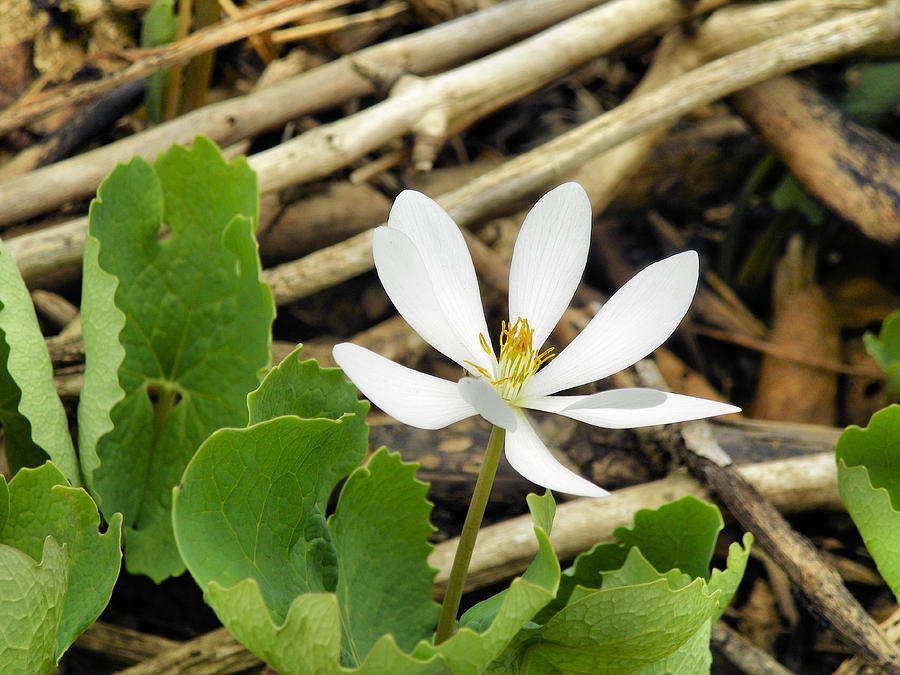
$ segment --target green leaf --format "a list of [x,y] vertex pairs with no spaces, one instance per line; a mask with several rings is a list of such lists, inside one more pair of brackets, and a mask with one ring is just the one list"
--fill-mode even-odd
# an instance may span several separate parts
[[572,568],[563,573],[558,596],[540,614],[537,621],[542,624],[563,607],[576,587],[599,588],[603,582],[603,573],[621,569],[631,546],[637,546],[657,571],[664,572],[675,569],[688,575],[688,581],[695,577],[706,579],[710,576],[708,569],[717,537],[723,526],[718,509],[691,497],[686,497],[654,510],[638,510],[632,528],[617,528],[614,534],[622,543],[602,543],[577,557]]
[[620,528],[614,533],[624,541],[618,544],[602,544],[576,559],[574,567],[563,575],[558,596],[535,619],[537,625],[525,628],[491,669],[491,673],[518,672],[532,675],[555,673],[621,673],[697,675],[710,669],[709,634],[711,623],[721,615],[734,593],[746,567],[753,536],[746,534],[743,543],[730,546],[726,570],[707,572],[713,545],[723,523],[717,509],[692,498],[684,498],[653,511],[639,511],[632,529]]
[[643,667],[636,671],[634,675],[697,675],[710,672],[712,657],[709,647],[712,619],[710,619],[686,642],[665,658]]
[[0,241],[0,423],[3,427],[5,452],[13,473],[23,466],[38,466],[48,458],[53,460],[73,485],[80,485],[79,469],[64,409],[55,389],[52,366],[28,291],[13,259],[4,245]]
[[283,621],[274,622],[256,579],[248,578],[231,588],[226,588],[215,582],[210,582],[205,591],[205,598],[230,633],[249,649],[282,675],[300,675],[337,672],[341,649],[340,616],[336,597],[329,593],[310,593],[298,596],[291,604]]
[[9,489],[4,477],[4,479],[0,481],[0,531],[6,525],[9,515],[10,510],[9,497]]
[[383,447],[371,457],[366,468],[354,471],[342,488],[336,512],[328,521],[337,555],[339,569],[336,592],[338,596],[344,629],[344,650],[349,663],[358,664],[382,635],[391,633],[402,651],[410,651],[421,640],[429,637],[434,630],[440,608],[432,599],[433,578],[436,571],[427,564],[427,556],[433,548],[427,541],[434,530],[429,521],[431,505],[426,499],[428,486],[414,478],[417,465],[403,463],[398,454],[390,454]]
[[863,335],[864,344],[869,355],[875,360],[886,376],[886,388],[889,396],[897,396],[900,392],[900,311],[894,311],[884,319],[878,338],[873,333],[867,332]]
[[602,572],[618,569],[623,565],[629,551],[617,543],[602,543],[596,545],[593,549],[580,555],[576,558],[572,567],[562,573],[558,592],[556,596],[535,618],[536,623],[543,624],[558,611],[565,606],[575,589],[580,586],[587,588],[599,588],[602,582]]
[[866,124],[874,125],[893,110],[900,99],[900,62],[895,60],[884,62],[865,62],[855,68],[853,84],[846,90],[841,103],[846,112]]
[[718,605],[718,610],[711,619],[715,621],[719,619],[732,600],[743,577],[754,539],[752,533],[745,533],[741,544],[733,543],[729,546],[725,570],[715,569],[713,570],[708,583],[708,588],[711,592],[720,591],[717,601]]
[[867,428],[848,427],[839,439],[836,448],[836,458],[838,470],[838,485],[841,498],[862,537],[880,572],[896,597],[900,600],[900,406],[893,405],[874,414]]
[[315,360],[299,361],[302,345],[298,345],[279,365],[268,372],[259,387],[248,395],[249,425],[286,415],[310,419],[320,418],[337,419],[347,413],[357,413],[359,417],[348,421],[348,427],[357,430],[366,427],[365,416],[369,408],[368,403],[358,399],[358,393],[354,386],[348,382],[339,368],[320,368]]
[[85,385],[79,415],[82,469],[105,514],[124,513],[127,567],[132,573],[144,573],[157,581],[184,570],[174,544],[170,523],[171,491],[199,444],[218,428],[244,425],[247,420],[245,400],[269,360],[270,328],[274,310],[269,288],[260,281],[260,268],[253,231],[258,211],[255,177],[243,159],[226,164],[212,142],[198,137],[190,151],[177,146],[159,156],[153,166],[138,158],[116,168],[101,186],[91,208],[86,249],[82,308],[86,359]]
[[708,579],[709,567],[717,538],[724,525],[719,510],[715,507],[688,496],[654,510],[642,509],[635,514],[634,523],[631,528],[617,528],[613,534],[626,547],[637,547],[658,572],[664,573],[675,569],[694,578]]
[[440,656],[435,656],[426,660],[418,660],[400,651],[392,637],[388,635],[380,638],[359,668],[341,667],[340,662],[341,643],[340,624],[340,612],[335,594],[312,593],[299,596],[291,604],[284,622],[276,625],[270,617],[255,580],[248,579],[233,588],[225,589],[214,582],[209,585],[205,594],[208,602],[223,619],[223,624],[233,636],[282,675],[320,675],[346,673],[361,675],[382,675],[389,673],[408,675],[455,675]]
[[247,578],[255,578],[275,620],[281,622],[294,598],[301,593],[335,590],[337,570],[336,554],[324,516],[329,498],[340,480],[364,459],[368,444],[368,429],[364,420],[369,404],[357,399],[356,391],[336,369],[320,369],[314,362],[298,363],[297,350],[266,376],[258,389],[246,398],[254,424],[244,429],[223,429],[206,440],[186,468],[180,487],[175,490],[174,524],[179,551],[199,586],[204,589],[212,580],[227,589]]
[[326,419],[304,420],[286,415],[242,429],[223,429],[213,434],[196,453],[175,493],[174,524],[178,547],[197,584],[204,589],[213,581],[227,589],[250,577],[256,581],[274,622],[282,623],[294,598],[304,593],[334,591],[338,567],[319,496],[334,489],[337,479],[325,486],[319,480],[320,475],[329,475],[332,456],[339,452],[343,421]]
[[9,516],[0,532],[0,542],[17,548],[36,560],[40,559],[47,536],[52,536],[55,541],[65,545],[68,586],[57,633],[57,656],[61,656],[77,637],[96,620],[109,601],[120,567],[120,541],[121,515],[114,515],[105,534],[99,533],[100,520],[96,505],[83,489],[70,487],[61,473],[49,462],[36,469],[22,469],[9,484]]
[[359,400],[356,388],[346,380],[339,368],[320,368],[314,360],[301,362],[297,359],[302,346],[298,346],[293,352],[267,374],[260,387],[247,397],[251,425],[285,415],[292,415],[305,419],[344,419],[341,427],[342,439],[337,443],[348,450],[339,452],[330,459],[327,470],[329,474],[320,478],[321,490],[316,500],[323,511],[337,481],[345,477],[363,460],[367,446],[368,430],[365,419],[369,408],[368,402]]
[[[688,585],[674,590],[667,580],[656,574],[656,581],[613,587],[573,594],[569,603],[542,626],[528,631],[521,637],[517,663],[536,664],[524,672],[533,673],[562,671],[568,673],[632,673],[670,656],[705,626],[716,609],[716,597],[707,593],[702,579],[696,579]],[[643,570],[630,573],[652,572],[652,568],[642,557],[637,549],[632,549],[625,566],[643,566]]]
[[[155,0],[145,14],[141,25],[140,46],[144,48],[157,47],[171,42],[175,39],[177,28],[177,19],[175,15],[174,0]],[[151,74],[146,81],[145,107],[150,124],[156,124],[163,120],[163,111],[167,85],[170,77],[170,68]]]
[[820,202],[810,195],[792,174],[786,174],[770,196],[770,200],[774,208],[781,212],[793,211],[802,215],[810,224],[821,225],[827,212]]
[[400,651],[391,635],[385,635],[378,640],[360,668],[341,668],[340,673],[353,673],[357,675],[382,675],[386,673],[395,673],[405,675],[457,675],[457,671],[453,670],[440,654],[436,654],[424,659],[419,659]]
[[55,670],[57,659],[57,632],[68,582],[65,550],[48,536],[42,546],[40,563],[17,548],[0,544],[0,655],[4,672],[34,675],[51,675]]
[[[427,537],[433,530],[426,520],[431,507],[424,499],[427,486],[414,479],[415,465],[401,463],[398,455],[381,450],[372,457],[366,468],[355,470],[342,490],[336,513],[328,522],[338,565],[336,593],[306,593],[293,596],[283,620],[273,615],[271,602],[263,596],[259,577],[247,579],[228,590],[215,580],[207,584],[207,599],[225,625],[240,640],[281,673],[337,672],[342,661],[352,667],[362,661],[359,672],[378,673],[382,672],[425,673],[449,672],[441,659],[416,660],[401,651],[430,636],[437,618],[438,606],[430,599],[434,571],[427,564]],[[176,502],[176,517],[181,517],[181,497]],[[307,559],[308,567],[316,563]]]
[[[602,589],[608,589],[652,583],[663,577],[668,583],[670,588],[675,589],[683,588],[697,578],[688,576],[675,569],[671,569],[660,573],[646,557],[641,549],[634,547],[629,549],[623,566],[618,569],[602,573],[603,580]],[[595,589],[578,587],[573,594],[570,602],[593,593]]]
[[342,489],[334,516],[326,521],[323,516],[334,487],[366,455],[368,430],[363,420],[369,404],[358,400],[355,390],[336,369],[321,369],[313,362],[299,363],[295,352],[265,377],[258,390],[248,397],[251,427],[219,430],[204,442],[186,469],[181,486],[175,490],[173,518],[176,540],[188,567],[222,621],[245,645],[284,673],[338,672],[342,658],[349,667],[360,663],[359,672],[447,673],[443,660],[432,655],[418,660],[403,652],[431,634],[439,609],[431,599],[434,570],[427,566],[430,505],[425,498],[428,487],[414,478],[415,467],[382,449],[373,455],[366,466],[354,469]]

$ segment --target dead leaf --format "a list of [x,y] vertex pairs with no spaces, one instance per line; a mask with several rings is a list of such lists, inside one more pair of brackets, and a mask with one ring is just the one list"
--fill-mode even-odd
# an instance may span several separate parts
[[[791,240],[786,254],[779,263],[776,274],[775,315],[769,341],[812,357],[840,361],[840,345],[839,326],[832,304],[813,280],[813,255],[798,237]],[[752,416],[763,419],[832,425],[836,422],[837,375],[833,372],[766,355],[763,359],[752,409]]]

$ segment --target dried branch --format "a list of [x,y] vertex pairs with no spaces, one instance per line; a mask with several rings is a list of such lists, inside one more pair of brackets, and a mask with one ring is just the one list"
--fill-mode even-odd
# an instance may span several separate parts
[[130,664],[140,662],[179,647],[180,643],[176,641],[97,621],[78,637],[74,645],[77,648],[105,654],[115,660]]
[[[862,46],[900,35],[894,0],[887,5],[857,12],[765,41],[692,70],[533,150],[509,161],[459,189],[443,195],[438,200],[463,227],[544,188],[599,153],[664,123],[671,122],[697,106],[706,104],[760,80],[845,53]],[[273,287],[277,301],[282,304],[326,288],[371,269],[371,233],[363,233],[336,245],[268,271],[265,278]],[[84,218],[10,240],[6,243],[26,279],[63,266],[77,264],[83,250]],[[348,158],[369,147],[369,126],[347,128],[344,119],[336,124],[350,135],[338,141],[320,126],[300,155],[294,154],[296,144],[279,154],[280,161],[274,161],[271,154],[256,155],[251,161],[261,171],[260,182],[264,190],[284,184],[285,179],[276,173],[283,153],[289,153],[289,164],[280,168],[286,172],[294,167],[292,180],[318,178],[328,166],[306,171],[304,161],[316,161],[312,150],[336,143],[348,143],[356,149],[351,153],[331,152],[331,164],[338,164],[336,153]]]
[[261,664],[261,660],[249,651],[223,628],[221,628],[169,650],[124,670],[118,671],[117,675],[212,675],[226,675],[243,672]]
[[[466,103],[455,112],[462,115],[464,109],[487,111],[488,99],[501,100],[496,86],[486,93],[481,90],[503,80],[507,95],[528,90],[539,82],[559,75],[568,68],[640,34],[647,29],[646,21],[658,26],[685,16],[681,4],[672,0],[616,0],[570,20],[529,40],[527,50],[520,44],[477,62],[426,81],[427,96],[414,89],[335,123],[316,128],[291,141],[251,157],[250,164],[259,174],[259,183],[263,192],[322,177],[407,131],[430,108],[458,98]],[[283,290],[282,278],[287,277],[287,286],[303,286],[302,295],[326,288],[371,268],[370,235],[365,233],[346,241],[346,249],[326,249],[302,260],[313,266],[309,275],[302,269],[282,268],[272,276],[277,301],[286,302],[303,296],[291,288]],[[83,219],[7,241],[7,245],[26,279],[62,266],[78,264],[83,247]],[[0,204],[8,189],[11,206],[13,190],[17,191],[15,204],[34,188],[28,181],[30,173],[0,185]],[[519,197],[539,189],[553,178],[544,171],[530,185],[521,183]],[[336,279],[321,273],[347,263],[347,274]],[[56,231],[65,245],[66,251],[50,250]],[[725,0],[706,0],[693,6],[698,12]],[[485,200],[481,208],[509,202],[509,197],[504,201]],[[541,55],[545,61],[537,65],[526,53]],[[521,171],[513,162],[507,164],[514,176]],[[542,155],[545,168],[555,163]],[[465,204],[471,195],[463,194],[461,204]],[[280,84],[262,91],[280,90]],[[557,51],[563,56],[550,58]],[[522,59],[529,65],[523,70]],[[531,154],[524,156],[526,165]]]
[[790,347],[764,340],[757,339],[741,334],[698,325],[687,325],[686,330],[704,336],[738,345],[782,360],[804,365],[832,372],[880,380],[884,380],[884,373],[874,365],[854,365],[831,359],[827,359],[811,355],[794,347]]
[[417,74],[435,72],[524,37],[595,5],[598,0],[511,0],[495,7],[351,54],[284,81],[275,86],[204,107],[171,121],[73,158],[0,183],[0,225],[10,224],[48,211],[70,201],[90,195],[117,163],[127,161],[137,155],[151,160],[174,143],[188,144],[198,135],[205,135],[224,147],[308,113],[335,106],[356,97],[374,94],[381,84],[372,74],[394,68]]
[[[834,673],[834,675],[877,675],[876,671],[869,665],[859,656],[855,656],[846,660]],[[890,640],[895,643],[900,642],[900,609],[896,609],[891,616],[880,624],[882,629]]]
[[[682,4],[671,0],[612,0],[505,49],[445,73],[425,79],[402,77],[390,98],[356,114],[311,130],[296,138],[253,156],[250,161],[264,190],[274,190],[321,178],[416,128],[422,122],[429,129],[443,118],[447,133],[460,128],[553,80],[571,69],[655,29],[689,16]],[[721,4],[726,0],[704,0],[691,6],[694,12],[704,11]]]
[[712,625],[711,645],[725,656],[746,675],[794,675],[794,673],[777,662],[773,657],[749,640],[720,621]]
[[780,77],[756,85],[736,94],[732,100],[737,110],[758,129],[766,141],[810,192],[870,238],[890,245],[900,240],[900,145],[875,130],[858,123],[811,87],[791,77]]

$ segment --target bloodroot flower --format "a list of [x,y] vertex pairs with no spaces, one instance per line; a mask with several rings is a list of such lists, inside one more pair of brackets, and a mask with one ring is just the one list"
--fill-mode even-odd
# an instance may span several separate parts
[[575,495],[600,497],[609,493],[561,465],[536,434],[524,411],[528,409],[551,412],[604,428],[627,428],[686,421],[739,411],[732,405],[644,388],[614,389],[591,395],[553,395],[558,392],[613,375],[648,355],[672,334],[690,305],[698,280],[699,258],[693,250],[680,253],[646,267],[611,297],[585,328],[561,353],[542,347],[575,293],[587,260],[591,223],[590,205],[583,188],[568,182],[542,197],[527,216],[515,244],[509,279],[509,321],[502,324],[497,354],[489,337],[474,267],[461,232],[449,216],[432,200],[412,190],[401,193],[393,205],[387,225],[374,230],[373,254],[378,275],[398,311],[422,338],[467,371],[457,383],[406,368],[351,342],[334,346],[333,357],[353,383],[376,405],[401,422],[423,429],[437,429],[476,414],[505,430],[505,454],[510,464],[525,478],[544,487]]

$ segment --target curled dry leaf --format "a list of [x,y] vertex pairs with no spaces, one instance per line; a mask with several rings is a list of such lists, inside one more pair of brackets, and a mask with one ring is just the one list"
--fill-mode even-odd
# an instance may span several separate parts
[[[833,360],[840,360],[839,324],[832,305],[821,289],[812,279],[812,264],[798,237],[789,242],[787,254],[780,262],[776,274],[775,313],[770,342],[813,357]],[[766,355],[763,359],[751,415],[756,418],[834,425],[836,414],[837,377],[835,373]]]

